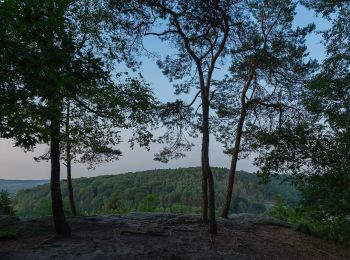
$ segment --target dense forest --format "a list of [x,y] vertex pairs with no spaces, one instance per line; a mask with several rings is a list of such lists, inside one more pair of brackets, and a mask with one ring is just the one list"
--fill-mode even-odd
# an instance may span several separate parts
[[[79,215],[120,214],[132,211],[200,213],[200,184],[198,180],[201,172],[199,168],[183,168],[177,169],[154,170],[141,172],[85,178],[73,179],[77,210]],[[274,178],[267,184],[260,184],[258,178],[255,174],[239,171],[237,177],[234,200],[230,209],[230,213],[240,213],[244,212],[255,213],[261,213],[274,204],[276,196],[280,196],[291,205],[295,205],[299,199],[297,191],[287,182],[280,184],[281,179]],[[14,200],[16,211],[19,216],[25,218],[35,218],[51,214],[49,184],[35,187],[31,189],[19,191]],[[223,202],[223,194],[228,170],[221,168],[213,168],[215,183],[215,188],[218,202],[217,207],[217,213]],[[68,199],[67,183],[63,180],[62,187],[64,206],[67,215],[71,214]]]

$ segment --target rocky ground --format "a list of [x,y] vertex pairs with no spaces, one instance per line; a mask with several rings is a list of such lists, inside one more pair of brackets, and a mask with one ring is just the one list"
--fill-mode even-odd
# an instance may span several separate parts
[[350,259],[350,249],[343,246],[295,231],[286,224],[267,217],[244,214],[234,215],[228,220],[218,219],[219,235],[214,238],[208,235],[206,226],[201,223],[199,217],[195,215],[169,214],[163,213],[143,213],[136,212],[123,216],[76,217],[69,220],[73,233],[72,237],[68,239],[61,239],[54,236],[51,217],[30,221],[20,221],[13,217],[0,217],[0,259],[140,259],[318,259]]

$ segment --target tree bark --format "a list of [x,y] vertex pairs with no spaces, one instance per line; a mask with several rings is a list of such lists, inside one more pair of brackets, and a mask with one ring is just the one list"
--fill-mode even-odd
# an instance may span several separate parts
[[[202,197],[201,217],[201,218],[204,223],[207,223],[208,221],[208,187],[207,174],[203,167],[204,164],[202,159]],[[203,159],[203,156],[202,157]]]
[[209,129],[209,97],[208,93],[203,93],[202,98],[203,124],[202,122],[203,128],[202,151],[201,158],[203,175],[205,175],[207,179],[207,190],[203,190],[203,193],[207,192],[207,199],[208,203],[207,203],[209,219],[209,233],[213,235],[217,235],[217,226],[215,216],[215,199],[214,182],[212,173],[210,168],[209,157],[209,134],[210,136]]
[[71,232],[70,228],[67,222],[64,214],[60,184],[60,127],[59,120],[51,120],[50,152],[51,164],[51,178],[50,182],[52,205],[52,210],[55,229],[58,235],[66,237],[70,236]]
[[71,210],[73,216],[77,216],[76,208],[74,199],[74,195],[72,182],[71,173],[71,160],[67,160],[67,178],[67,182],[69,197],[70,204]]
[[226,193],[224,203],[221,214],[221,217],[226,218],[228,218],[228,215],[231,202],[232,198],[234,182],[235,178],[237,164],[240,146],[243,127],[246,115],[246,108],[244,105],[241,110],[241,114],[239,120],[236,131],[236,136],[235,143],[232,155],[230,167]]
[[[202,107],[202,128],[203,126],[202,135],[202,144],[201,157],[202,179],[202,200],[201,217],[203,222],[205,223],[209,222],[209,226],[212,220],[210,222],[210,217],[208,217],[209,210],[209,200],[208,196],[209,192],[208,183],[208,174],[210,170],[209,161],[209,94],[207,93],[205,84],[204,77],[200,62],[196,62],[199,78],[201,95]],[[215,217],[214,220],[215,222]]]
[[74,198],[73,188],[71,174],[71,161],[72,161],[71,157],[71,153],[70,134],[69,130],[70,126],[70,102],[68,99],[67,104],[66,124],[65,126],[66,134],[66,159],[67,179],[67,183],[68,189],[69,199],[71,210],[73,216],[77,216],[75,203]]
[[215,215],[215,198],[214,181],[212,173],[209,164],[208,166],[208,198],[209,218],[209,233],[213,235],[217,235],[217,225]]

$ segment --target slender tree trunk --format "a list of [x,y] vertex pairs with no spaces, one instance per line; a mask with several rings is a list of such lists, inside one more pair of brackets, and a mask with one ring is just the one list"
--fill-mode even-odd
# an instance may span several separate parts
[[203,129],[202,152],[202,170],[205,175],[207,179],[207,190],[202,192],[204,193],[206,192],[207,194],[209,222],[209,233],[213,235],[217,235],[217,228],[215,216],[215,198],[214,185],[213,176],[210,168],[209,157],[209,104],[208,95],[203,96],[202,100],[203,122]]
[[76,208],[74,199],[74,195],[72,182],[71,173],[71,160],[67,161],[67,178],[67,182],[69,197],[70,205],[72,213],[73,216],[77,216]]
[[241,110],[241,113],[237,127],[236,132],[236,136],[235,143],[232,155],[229,173],[227,187],[224,203],[221,214],[221,217],[226,218],[228,218],[228,215],[232,197],[236,170],[239,152],[243,127],[246,115],[246,108],[244,104]]
[[204,166],[203,158],[203,154],[202,156],[202,195],[202,201],[201,214],[201,218],[204,223],[207,223],[208,221],[208,183],[207,178],[208,180],[207,173],[204,169],[203,164]]
[[52,209],[53,217],[56,233],[61,236],[66,236],[64,237],[70,236],[71,232],[70,228],[66,220],[63,209],[62,198],[60,184],[60,127],[59,120],[51,120],[51,134],[50,147],[51,169],[51,178],[50,182],[52,205]]
[[201,218],[204,223],[208,223],[209,221],[208,214],[209,210],[208,205],[209,207],[208,194],[209,194],[208,189],[208,173],[210,169],[209,162],[209,109],[208,94],[206,93],[206,89],[204,81],[204,77],[201,65],[197,62],[197,68],[199,76],[201,95],[202,105],[202,109],[203,113],[202,118],[203,122],[202,123],[203,130],[202,137],[201,163],[202,173],[202,201],[201,214]]
[[65,126],[66,134],[66,140],[67,138],[66,145],[66,160],[67,178],[67,182],[68,190],[70,205],[72,213],[73,216],[77,216],[75,203],[74,198],[73,188],[71,174],[71,160],[72,162],[71,155],[71,151],[70,134],[69,129],[70,125],[70,102],[68,99],[67,104],[66,124]]
[[240,99],[241,105],[241,112],[240,116],[236,130],[236,137],[232,155],[229,173],[226,193],[224,203],[221,214],[221,217],[228,218],[228,215],[232,196],[236,170],[242,135],[243,128],[247,113],[247,110],[249,106],[246,102],[246,98],[247,92],[251,84],[254,79],[257,66],[257,61],[253,60],[249,74],[243,88],[242,94]]
[[209,233],[213,235],[217,235],[217,225],[215,215],[215,198],[214,181],[212,172],[209,166],[208,167],[208,198],[209,218]]

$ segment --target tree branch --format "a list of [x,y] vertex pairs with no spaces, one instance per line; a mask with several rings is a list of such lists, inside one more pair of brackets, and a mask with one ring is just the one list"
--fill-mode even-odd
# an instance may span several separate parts
[[189,107],[188,108],[192,106],[200,94],[202,92],[200,91],[199,90],[190,104],[185,106],[185,107]]

